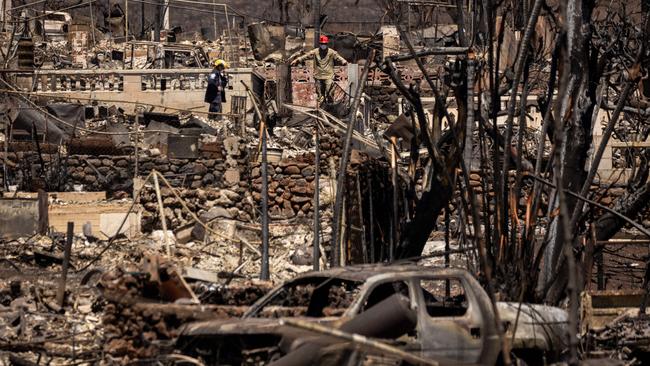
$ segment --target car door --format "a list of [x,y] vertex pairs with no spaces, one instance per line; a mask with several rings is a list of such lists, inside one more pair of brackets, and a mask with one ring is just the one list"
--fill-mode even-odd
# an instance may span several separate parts
[[413,279],[413,286],[416,292],[418,309],[417,342],[419,343],[422,357],[436,359],[441,357],[454,363],[476,363],[481,359],[483,344],[481,337],[481,327],[482,321],[478,307],[471,291],[467,291],[463,278],[421,277]]

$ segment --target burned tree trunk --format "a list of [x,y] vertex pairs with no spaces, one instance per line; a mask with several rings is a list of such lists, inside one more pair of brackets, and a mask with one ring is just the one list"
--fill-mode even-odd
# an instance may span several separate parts
[[[596,91],[600,77],[595,61],[597,61],[597,50],[591,49],[591,16],[595,3],[589,0],[573,0],[564,5],[566,43],[561,72],[561,86],[559,95],[564,96],[558,99],[555,117],[555,132],[563,134],[563,145],[555,147],[560,150],[559,159],[555,159],[553,165],[559,164],[562,189],[579,192],[587,175],[586,168],[588,153],[592,140],[592,116],[596,103]],[[565,237],[565,228],[559,215],[552,220],[549,229],[548,244],[544,253],[544,264],[540,274],[539,283],[540,289],[555,288],[546,294],[546,300],[553,303],[558,301],[566,286],[567,276],[557,275],[557,271],[565,270],[562,253],[565,245],[572,245],[571,238]],[[570,196],[566,197],[567,212],[572,213],[576,205],[576,199]],[[559,208],[559,201],[556,197],[553,204],[553,209]]]

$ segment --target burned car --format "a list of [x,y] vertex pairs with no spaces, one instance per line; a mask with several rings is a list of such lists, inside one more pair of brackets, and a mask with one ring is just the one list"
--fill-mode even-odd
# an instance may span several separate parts
[[[207,364],[246,364],[299,365],[348,363],[353,364],[376,363],[379,356],[382,363],[400,364],[400,359],[357,347],[348,342],[286,325],[281,318],[302,319],[349,333],[365,336],[422,358],[432,360],[440,364],[495,364],[499,357],[501,345],[495,321],[495,315],[488,297],[476,279],[464,269],[435,269],[410,265],[391,266],[373,265],[347,267],[303,274],[276,288],[260,299],[239,319],[205,321],[187,324],[178,340],[177,347],[185,353],[201,359]],[[543,337],[540,341],[525,339],[528,335],[515,330],[514,345],[532,346],[537,352],[522,350],[527,355],[550,354],[566,330],[566,313],[560,309],[553,313],[553,319],[545,319],[546,309],[535,310],[533,305],[526,305],[519,311],[504,311],[503,324],[512,329],[519,313],[518,325],[528,332],[532,327],[536,337]],[[502,303],[499,308],[512,309],[513,304]]]

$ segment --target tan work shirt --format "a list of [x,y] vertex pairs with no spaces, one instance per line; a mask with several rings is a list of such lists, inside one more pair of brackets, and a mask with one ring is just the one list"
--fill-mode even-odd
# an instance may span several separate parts
[[333,79],[334,75],[334,62],[337,61],[343,64],[347,64],[347,61],[334,50],[329,47],[326,54],[322,59],[321,57],[319,48],[315,48],[297,59],[298,63],[312,57],[314,61],[314,78],[319,80],[328,79]]

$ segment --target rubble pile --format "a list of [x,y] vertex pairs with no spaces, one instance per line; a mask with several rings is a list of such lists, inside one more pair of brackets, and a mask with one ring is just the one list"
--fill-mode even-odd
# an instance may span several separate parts
[[158,357],[173,350],[173,340],[178,336],[181,326],[188,322],[205,319],[213,319],[239,317],[247,307],[271,288],[259,283],[254,286],[249,282],[243,285],[235,284],[225,286],[200,282],[191,287],[203,289],[201,306],[197,306],[193,300],[193,290],[178,276],[176,268],[169,262],[156,257],[146,257],[139,269],[128,272],[118,269],[113,270],[103,275],[98,285],[102,292],[104,302],[102,323],[105,330],[104,351],[114,357],[122,358],[125,363],[130,359],[148,359]]
[[636,316],[626,314],[616,319],[602,329],[590,331],[586,337],[587,350],[595,356],[606,357],[610,359],[626,361],[626,364],[647,364],[650,360],[650,318],[644,315]]

